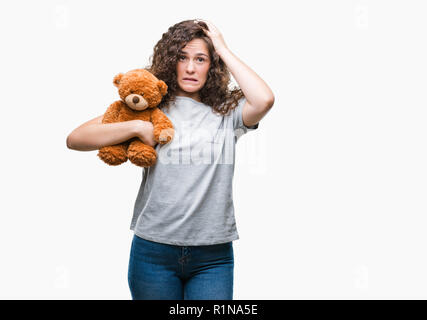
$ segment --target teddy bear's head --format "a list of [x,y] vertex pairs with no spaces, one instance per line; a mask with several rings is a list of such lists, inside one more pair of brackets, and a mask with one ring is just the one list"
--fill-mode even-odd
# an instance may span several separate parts
[[125,73],[121,73],[115,76],[113,82],[118,89],[119,94],[122,100],[132,109],[138,111],[156,107],[159,105],[163,97],[167,92],[167,87],[166,83],[158,79],[150,72],[144,69],[135,69]]

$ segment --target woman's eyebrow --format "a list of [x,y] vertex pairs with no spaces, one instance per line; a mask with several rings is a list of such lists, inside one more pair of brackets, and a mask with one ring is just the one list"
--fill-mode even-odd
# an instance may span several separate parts
[[[196,53],[195,56],[199,56],[202,55],[208,57],[209,57],[209,56],[203,53],[199,52],[200,53]],[[183,54],[189,54],[187,52],[180,50],[180,53]]]

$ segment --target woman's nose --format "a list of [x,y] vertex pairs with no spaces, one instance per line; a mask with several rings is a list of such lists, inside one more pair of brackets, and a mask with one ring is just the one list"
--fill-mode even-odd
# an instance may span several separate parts
[[187,65],[187,69],[188,71],[192,71],[194,68],[193,62],[190,61]]

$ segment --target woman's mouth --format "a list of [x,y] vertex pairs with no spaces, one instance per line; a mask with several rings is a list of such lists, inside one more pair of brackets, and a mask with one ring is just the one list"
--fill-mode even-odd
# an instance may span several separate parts
[[184,78],[183,81],[192,82],[197,82],[197,80],[195,79],[188,78]]

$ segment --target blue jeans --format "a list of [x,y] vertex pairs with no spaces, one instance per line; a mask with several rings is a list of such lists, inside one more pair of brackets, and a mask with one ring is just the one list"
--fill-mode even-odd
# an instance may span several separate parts
[[232,300],[233,289],[234,256],[232,242],[220,244],[199,246],[177,246],[149,241],[134,235],[131,248],[128,273],[128,281],[132,299],[138,300]]

